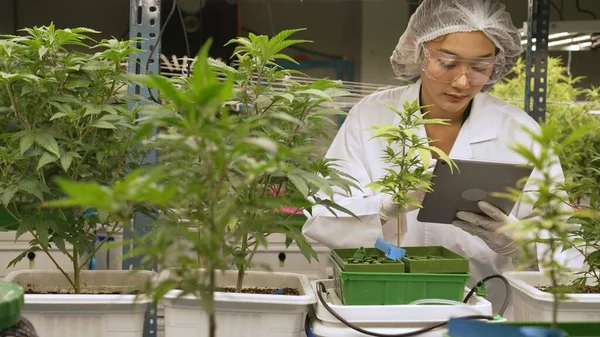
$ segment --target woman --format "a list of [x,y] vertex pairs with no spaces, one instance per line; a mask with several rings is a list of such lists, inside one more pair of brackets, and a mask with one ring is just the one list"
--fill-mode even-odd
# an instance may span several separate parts
[[[421,106],[427,106],[428,118],[442,118],[450,121],[450,125],[429,125],[424,129],[428,137],[435,140],[437,146],[452,158],[507,162],[525,162],[509,148],[516,142],[533,145],[530,136],[521,130],[521,126],[538,129],[537,123],[525,112],[485,93],[508,73],[522,52],[519,35],[503,5],[494,0],[425,0],[415,12],[391,57],[392,67],[396,75],[414,80],[414,84],[375,93],[366,97],[352,109],[331,145],[326,157],[338,159],[342,170],[355,177],[363,187],[386,174],[381,157],[386,143],[371,138],[373,133],[365,130],[374,125],[399,123],[396,114],[382,104],[388,103],[402,109],[402,102],[418,100]],[[402,245],[441,245],[470,258],[472,276],[470,286],[487,276],[514,269],[516,264],[514,260],[522,254],[518,246],[509,235],[494,232],[508,221],[530,215],[532,210],[528,205],[517,204],[512,214],[506,215],[494,206],[482,202],[479,206],[488,216],[459,212],[457,221],[452,224],[419,223],[416,219],[417,212],[413,210],[404,211],[402,218],[404,223]],[[360,220],[340,213],[337,218],[324,208],[314,208],[303,228],[303,234],[331,248],[373,246],[376,238],[383,235],[387,240],[395,242],[395,220],[397,209],[389,196],[365,188],[350,195],[338,190],[334,200],[353,212]],[[503,302],[505,293],[503,284],[496,281],[489,284],[489,298],[497,309]],[[562,176],[560,164],[552,169]],[[566,253],[561,257],[570,259],[574,256]]]

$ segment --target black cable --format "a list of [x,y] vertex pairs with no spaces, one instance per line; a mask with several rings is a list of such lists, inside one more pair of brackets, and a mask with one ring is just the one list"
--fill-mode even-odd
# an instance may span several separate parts
[[[178,13],[183,31],[187,54],[188,58],[192,57],[190,49],[190,46],[187,33],[187,29],[186,29],[184,20],[182,12],[180,6],[177,2],[177,0],[172,0],[175,2],[173,3],[177,3],[177,7]],[[191,64],[189,61],[187,64],[187,77],[191,76],[190,75],[190,72]]]
[[579,12],[585,13],[589,14],[593,16],[594,20],[597,20],[597,18],[596,14],[588,10],[585,10],[580,7],[580,0],[576,0],[576,7]]
[[[173,4],[171,10],[164,23],[161,23],[161,27],[162,26],[156,41],[152,46],[150,53],[146,62],[145,68],[146,70],[146,74],[148,74],[148,70],[150,62],[155,51],[158,46],[161,42],[162,36],[166,28],[168,23],[173,15],[177,7],[177,0],[173,0]],[[148,89],[149,95],[150,93],[150,98],[156,103],[160,103],[154,96],[151,89]]]
[[550,4],[554,7],[557,12],[558,12],[560,20],[564,20],[564,18],[562,10],[555,4],[553,0],[550,0]]
[[[345,325],[352,329],[356,331],[370,336],[381,337],[406,337],[413,336],[433,330],[444,326],[448,324],[448,321],[443,322],[432,325],[421,329],[406,333],[396,334],[384,334],[368,331],[361,328],[349,322],[342,317],[338,314],[327,304],[322,295],[323,292],[328,292],[325,286],[320,280],[317,284],[317,295],[319,300],[326,310],[335,317],[341,322]],[[463,316],[458,318],[469,319],[477,319],[494,320],[494,318],[490,316],[484,315],[471,315],[469,316]]]
[[472,288],[463,301],[463,303],[467,303],[476,290],[476,287],[480,286],[487,281],[495,278],[499,279],[503,281],[506,287],[506,295],[503,304],[498,313],[498,315],[502,316],[507,308],[510,302],[512,295],[512,291],[510,285],[508,281],[503,275],[495,274],[484,278],[476,284],[476,286]]

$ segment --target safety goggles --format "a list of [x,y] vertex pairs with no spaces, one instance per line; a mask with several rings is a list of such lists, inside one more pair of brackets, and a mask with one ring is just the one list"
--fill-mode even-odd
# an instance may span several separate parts
[[442,52],[425,46],[422,53],[421,68],[426,76],[438,82],[447,84],[452,83],[465,74],[472,85],[483,85],[495,82],[492,77],[494,71],[495,57],[487,57],[483,58],[471,57],[463,57]]

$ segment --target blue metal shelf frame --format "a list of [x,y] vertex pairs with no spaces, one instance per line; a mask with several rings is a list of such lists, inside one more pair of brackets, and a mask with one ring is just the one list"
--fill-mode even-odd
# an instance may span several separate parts
[[[160,45],[157,45],[150,59],[148,69],[145,68],[154,44],[157,43],[161,25],[161,14],[160,0],[130,0],[130,25],[129,36],[131,39],[138,38],[142,39],[136,47],[142,51],[135,54],[128,66],[131,73],[138,74],[145,74],[147,73],[160,74]],[[157,336],[157,311],[155,307],[149,307],[146,313],[144,328],[144,337],[153,337]],[[146,225],[149,220],[140,214],[136,214],[134,218],[134,229],[138,236],[144,235],[150,228]],[[137,94],[149,99],[150,93],[148,88],[135,84],[128,87],[128,94]],[[125,259],[122,266],[124,270],[136,269],[142,265],[141,257]],[[159,159],[157,153],[153,151],[145,161],[151,162],[155,162]],[[133,233],[126,229],[124,232],[124,242],[133,237]],[[123,248],[124,257],[132,247],[124,244]],[[158,93],[153,93],[153,97],[158,97]],[[151,268],[156,271],[156,265]]]
[[524,107],[526,112],[530,114],[536,121],[540,122],[545,120],[546,111],[547,81],[548,43],[550,15],[550,0],[529,0],[528,7],[527,41],[526,60],[525,101]]

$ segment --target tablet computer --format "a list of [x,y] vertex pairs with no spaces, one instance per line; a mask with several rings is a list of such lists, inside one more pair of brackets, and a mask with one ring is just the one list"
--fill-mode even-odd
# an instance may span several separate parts
[[432,186],[433,191],[426,193],[420,210],[416,219],[421,222],[451,224],[456,218],[456,213],[460,211],[466,211],[484,215],[476,203],[482,200],[486,201],[502,210],[506,214],[511,213],[516,202],[506,198],[494,196],[493,193],[506,193],[511,187],[522,191],[523,185],[519,180],[530,177],[534,167],[522,164],[453,159],[458,168],[451,171],[448,163],[439,158],[433,171]]

